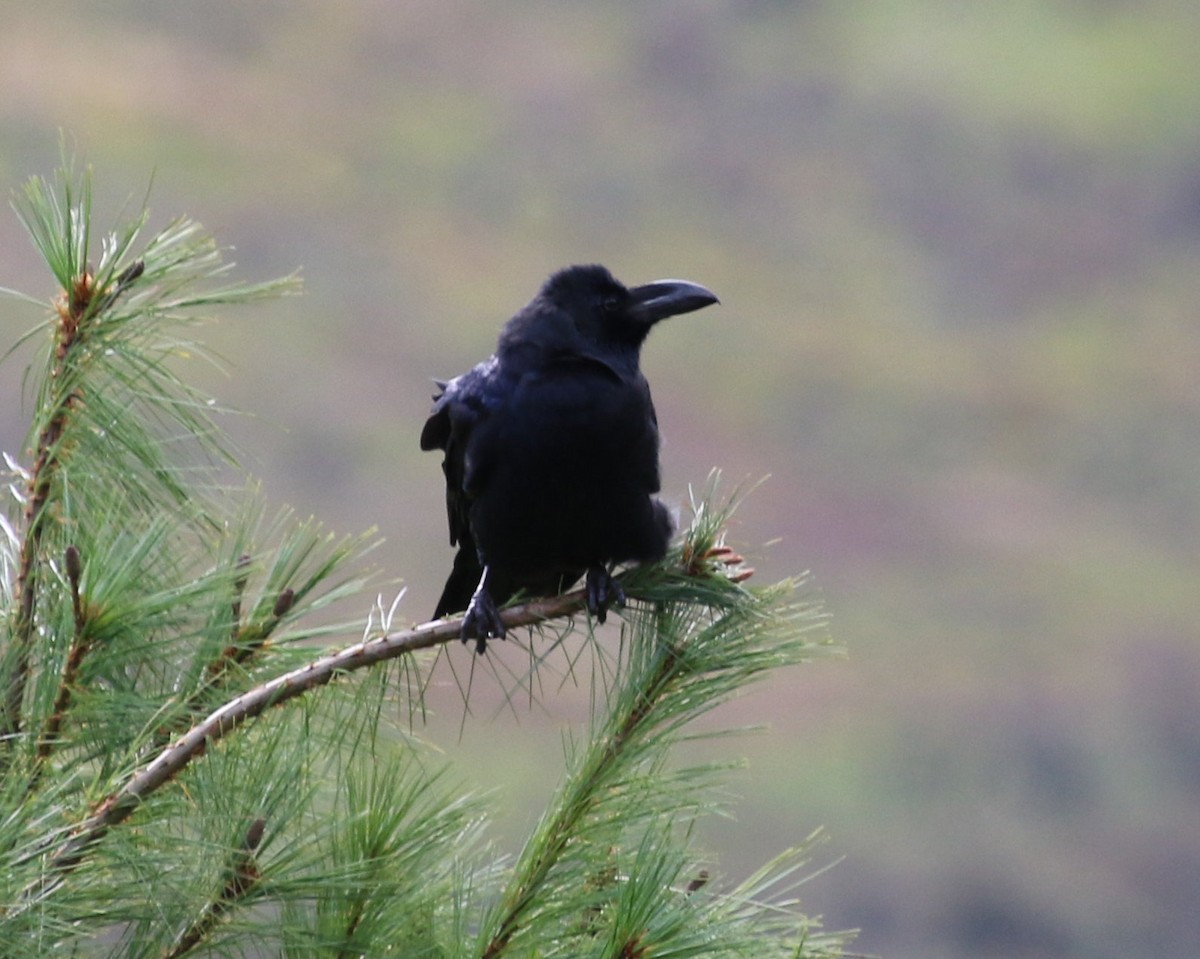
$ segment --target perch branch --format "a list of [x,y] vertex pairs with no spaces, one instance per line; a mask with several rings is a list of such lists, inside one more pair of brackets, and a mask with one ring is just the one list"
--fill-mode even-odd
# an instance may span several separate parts
[[[28,904],[53,890],[82,862],[91,846],[130,816],[143,799],[173,779],[212,744],[269,709],[325,685],[338,676],[459,638],[462,617],[429,622],[404,631],[359,642],[268,681],[226,702],[163,749],[154,759],[134,773],[123,787],[105,798],[60,847],[48,856],[44,877],[24,890],[21,900]],[[501,617],[508,628],[531,626],[582,611],[587,603],[583,589],[555,597],[536,600],[504,610]]]

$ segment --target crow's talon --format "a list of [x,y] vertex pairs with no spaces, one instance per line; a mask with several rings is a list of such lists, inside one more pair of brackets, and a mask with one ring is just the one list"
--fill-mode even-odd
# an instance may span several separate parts
[[476,642],[476,654],[483,654],[486,650],[487,639],[505,639],[506,629],[498,611],[490,595],[485,588],[480,587],[473,595],[465,615],[460,633],[460,637],[464,644],[473,638]]
[[586,582],[587,608],[600,624],[605,624],[608,607],[612,604],[622,608],[626,602],[626,597],[622,587],[605,568],[597,566],[589,569],[587,573]]

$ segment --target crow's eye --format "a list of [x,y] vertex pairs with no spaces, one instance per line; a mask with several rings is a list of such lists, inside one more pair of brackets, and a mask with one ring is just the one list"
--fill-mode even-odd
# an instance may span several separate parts
[[621,303],[618,297],[614,295],[610,295],[605,297],[601,302],[601,308],[606,313],[615,313],[620,309]]

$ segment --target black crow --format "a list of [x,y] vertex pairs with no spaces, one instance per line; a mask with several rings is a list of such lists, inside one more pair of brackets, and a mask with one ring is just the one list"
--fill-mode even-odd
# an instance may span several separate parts
[[552,275],[533,299],[504,325],[494,354],[468,372],[442,384],[421,435],[421,449],[443,449],[450,542],[459,548],[434,617],[466,609],[461,638],[477,640],[477,651],[484,652],[487,638],[502,638],[506,632],[497,608],[520,589],[534,595],[555,595],[586,573],[588,610],[603,623],[608,605],[625,599],[611,572],[617,563],[661,560],[674,527],[667,508],[653,496],[660,488],[658,427],[648,384],[639,367],[640,348],[655,322],[718,302],[707,288],[681,280],[663,280],[631,288],[624,287],[602,265],[571,266]]

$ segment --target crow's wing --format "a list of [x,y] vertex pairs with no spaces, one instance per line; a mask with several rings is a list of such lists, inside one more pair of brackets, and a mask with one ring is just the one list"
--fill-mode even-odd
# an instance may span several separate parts
[[[471,504],[484,488],[498,452],[489,421],[512,397],[531,370],[506,370],[494,355],[467,373],[439,385],[442,391],[434,397],[434,405],[421,433],[420,443],[422,450],[440,449],[444,451],[443,469],[446,483],[447,514],[451,546],[471,539],[468,515]],[[550,358],[545,370],[572,376],[598,376],[613,383],[621,383],[621,377],[609,364],[593,356],[574,353],[565,353]]]
[[447,517],[451,546],[471,540],[468,517],[471,500],[478,491],[481,473],[480,457],[476,449],[480,444],[472,442],[473,433],[487,420],[489,402],[487,396],[489,363],[485,363],[442,385],[442,392],[434,397],[434,405],[421,433],[420,444],[422,450],[442,449],[444,453],[443,470],[445,476]]
[[458,548],[453,565],[434,614],[435,618],[466,608],[483,572],[470,521],[470,508],[485,486],[497,453],[496,432],[493,414],[503,405],[513,385],[502,374],[497,360],[493,357],[461,376],[440,385],[442,391],[434,397],[434,405],[421,433],[420,444],[423,450],[441,449],[444,453],[443,464],[447,515],[450,543]]

